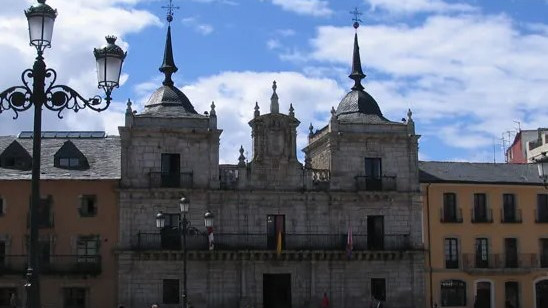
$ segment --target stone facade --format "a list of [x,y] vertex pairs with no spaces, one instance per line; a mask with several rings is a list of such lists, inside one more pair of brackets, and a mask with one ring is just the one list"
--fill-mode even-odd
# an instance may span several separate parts
[[[217,127],[214,105],[207,115],[198,115],[183,94],[171,89],[182,102],[159,96],[174,86],[164,83],[139,115],[128,106],[125,126],[120,127],[122,150],[122,168],[120,196],[119,301],[126,307],[146,307],[158,302],[162,307],[178,307],[182,304],[184,252],[181,247],[179,225],[179,199],[183,196],[190,200],[190,210],[186,217],[191,223],[187,237],[188,279],[188,299],[193,307],[318,307],[325,292],[334,307],[367,307],[374,295],[389,307],[424,307],[424,255],[421,232],[421,206],[418,177],[417,137],[410,112],[405,124],[385,120],[377,106],[372,113],[362,105],[376,102],[362,100],[363,89],[354,88],[339,105],[340,113],[333,110],[330,124],[317,132],[311,132],[304,165],[298,161],[296,146],[296,129],[299,124],[292,107],[287,115],[280,113],[275,83],[269,113],[261,115],[257,106],[250,122],[253,140],[253,156],[248,164],[241,148],[239,163],[234,165],[219,165],[219,139],[221,132]],[[206,210],[214,214],[214,245],[203,222]],[[169,218],[169,225],[160,230],[156,228],[155,217],[159,211]]]

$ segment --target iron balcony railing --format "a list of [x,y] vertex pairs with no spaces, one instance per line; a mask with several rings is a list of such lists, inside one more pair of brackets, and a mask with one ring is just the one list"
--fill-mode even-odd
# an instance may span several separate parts
[[505,210],[501,209],[500,214],[501,219],[501,223],[522,223],[522,214],[521,209],[517,209],[513,212],[503,211]]
[[538,223],[548,223],[548,211],[542,210],[541,211],[535,210],[535,222]]
[[492,223],[493,221],[492,209],[486,209],[483,211],[476,209],[471,209],[471,222],[474,223]]
[[396,176],[383,176],[379,177],[363,176],[355,176],[356,189],[360,191],[396,191]]
[[[39,258],[40,274],[51,275],[97,275],[101,273],[102,269],[101,260],[101,256],[97,255],[52,255]],[[28,257],[25,255],[5,255],[0,261],[0,275],[19,274],[23,274],[27,271]]]
[[539,263],[537,254],[527,253],[516,254],[512,255],[500,254],[488,254],[486,258],[474,253],[462,254],[463,264],[463,269],[466,270],[489,269],[530,269],[539,267]]
[[150,172],[149,175],[149,184],[150,188],[193,188],[193,172],[172,173]]
[[[346,250],[348,238],[346,234],[282,234],[282,250]],[[214,233],[214,246],[216,250],[276,250],[277,246],[277,239],[275,235],[257,234]],[[386,235],[383,237],[369,237],[365,234],[354,234],[352,237],[353,249],[358,251],[375,250],[391,250],[402,251],[411,249],[409,238],[408,234]],[[182,236],[170,234],[140,232],[133,238],[132,245],[132,249],[139,250],[178,250],[182,249]],[[187,234],[187,250],[209,250],[208,237],[204,234]]]
[[445,223],[461,223],[463,222],[462,213],[462,209],[458,208],[454,211],[444,211],[442,207],[440,210],[440,222]]

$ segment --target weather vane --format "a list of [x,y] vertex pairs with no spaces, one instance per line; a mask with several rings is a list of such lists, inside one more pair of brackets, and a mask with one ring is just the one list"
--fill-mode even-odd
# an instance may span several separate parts
[[352,11],[349,13],[355,16],[354,17],[352,20],[354,21],[353,26],[356,30],[357,29],[362,21],[359,17],[359,16],[363,14],[359,11],[357,7]]
[[173,10],[175,9],[179,9],[179,7],[178,6],[174,6],[172,2],[174,0],[169,0],[169,5],[167,6],[162,6],[163,9],[167,9],[168,10],[167,15],[167,20],[170,24],[173,20],[173,16],[174,12]]

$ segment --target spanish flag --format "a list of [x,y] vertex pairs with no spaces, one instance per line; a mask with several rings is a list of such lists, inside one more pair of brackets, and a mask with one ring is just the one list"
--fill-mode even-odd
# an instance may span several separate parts
[[277,234],[277,246],[276,244],[277,255],[280,256],[282,249],[282,235],[281,231],[278,231]]

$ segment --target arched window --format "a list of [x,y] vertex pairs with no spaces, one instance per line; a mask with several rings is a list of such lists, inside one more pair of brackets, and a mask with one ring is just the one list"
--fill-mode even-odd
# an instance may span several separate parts
[[539,308],[544,307],[548,307],[548,279],[547,279],[536,282],[536,307]]
[[466,282],[459,280],[445,280],[441,282],[441,297],[440,301],[442,306],[446,307],[457,306],[466,306]]

